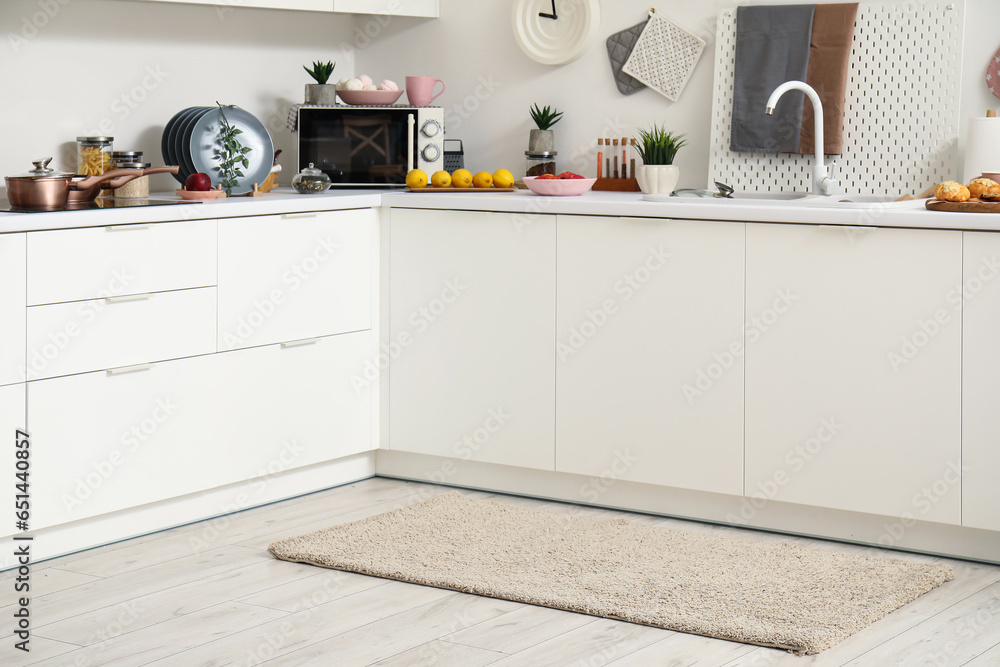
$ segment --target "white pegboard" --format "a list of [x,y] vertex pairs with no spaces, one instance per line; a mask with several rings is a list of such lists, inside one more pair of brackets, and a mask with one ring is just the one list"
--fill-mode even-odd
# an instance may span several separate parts
[[[843,154],[836,157],[836,176],[845,192],[865,194],[920,192],[933,183],[955,178],[960,116],[959,106],[965,5],[962,0],[951,2],[860,3],[854,33],[845,105]],[[709,186],[716,180],[732,185],[738,191],[781,192],[810,190],[812,155],[743,153],[730,151],[736,27],[736,9],[729,9],[718,15]]]

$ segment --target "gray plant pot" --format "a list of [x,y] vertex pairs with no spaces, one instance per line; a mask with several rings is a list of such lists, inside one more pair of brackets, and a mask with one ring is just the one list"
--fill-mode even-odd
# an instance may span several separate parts
[[531,152],[550,152],[555,150],[554,137],[554,130],[547,130],[531,129],[529,137],[529,145],[528,150]]
[[336,84],[305,84],[305,103],[319,105],[336,105]]

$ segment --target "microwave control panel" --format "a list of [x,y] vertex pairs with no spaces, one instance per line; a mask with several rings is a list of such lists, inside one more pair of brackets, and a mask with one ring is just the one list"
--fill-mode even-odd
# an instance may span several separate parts
[[417,158],[416,167],[421,169],[430,174],[443,168],[443,140],[444,134],[443,121],[443,109],[439,107],[423,107],[417,109],[417,131],[416,136],[417,148],[416,152]]

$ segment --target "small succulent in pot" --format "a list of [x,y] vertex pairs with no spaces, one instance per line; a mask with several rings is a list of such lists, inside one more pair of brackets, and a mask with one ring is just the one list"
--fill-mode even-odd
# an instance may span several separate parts
[[637,149],[642,160],[645,165],[672,165],[678,150],[686,144],[683,134],[675,134],[666,130],[661,126],[654,124],[648,129],[639,129],[639,141]]
[[529,109],[531,117],[537,128],[530,131],[528,151],[534,153],[548,153],[554,151],[554,132],[551,128],[561,119],[563,113],[549,106],[541,107],[536,103]]
[[669,194],[673,192],[679,178],[679,169],[673,163],[679,149],[687,144],[683,134],[675,134],[654,123],[649,129],[639,129],[639,141],[636,148],[644,164],[635,168],[635,177],[642,192],[646,194]]
[[332,61],[324,63],[320,61],[314,61],[312,70],[303,65],[303,69],[313,77],[317,84],[323,85],[328,83],[330,77],[335,69],[336,63]]
[[303,69],[317,82],[312,84],[306,84],[304,100],[306,104],[323,105],[336,105],[336,84],[328,83],[336,65],[332,60],[325,63],[314,60],[312,70],[303,64]]

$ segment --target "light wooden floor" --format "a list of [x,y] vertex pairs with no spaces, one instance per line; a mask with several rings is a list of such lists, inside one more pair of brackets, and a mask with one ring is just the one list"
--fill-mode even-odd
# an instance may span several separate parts
[[[0,665],[172,665],[191,667],[212,665],[439,666],[634,666],[675,665],[724,666],[900,665],[973,666],[1000,665],[1000,567],[951,560],[957,577],[818,656],[799,657],[780,651],[303,565],[277,561],[265,551],[270,541],[406,505],[448,488],[377,478],[351,485],[37,564],[33,567],[33,636],[30,655],[13,649],[11,604],[0,608],[4,638],[0,651]],[[643,523],[709,531],[729,531],[734,529],[505,496],[503,501],[576,513],[623,515]],[[820,548],[892,556],[900,554],[819,541],[757,533],[758,539],[805,541]],[[0,602],[13,601],[12,573],[0,575]],[[486,498],[491,494],[469,491],[471,497]],[[929,557],[904,555],[917,560],[934,560]]]

